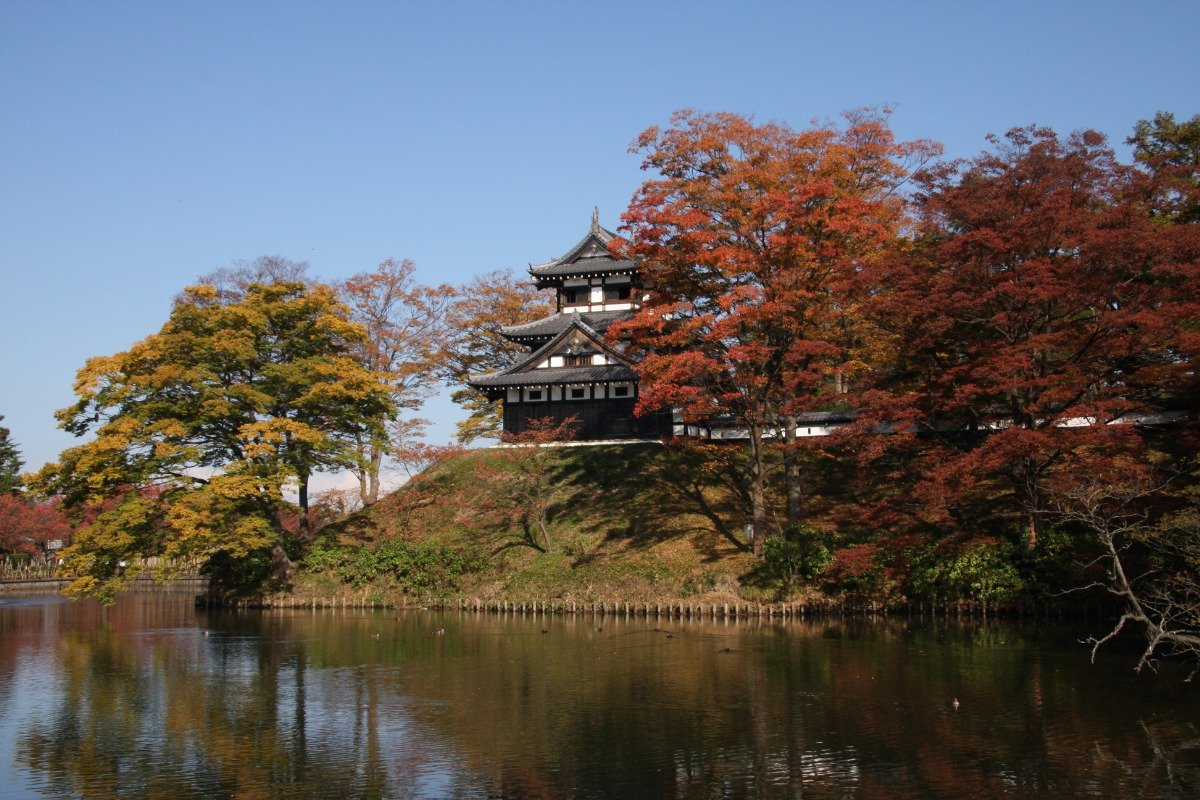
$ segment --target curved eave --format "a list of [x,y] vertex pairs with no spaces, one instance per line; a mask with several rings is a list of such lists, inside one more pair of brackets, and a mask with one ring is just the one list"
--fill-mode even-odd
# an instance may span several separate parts
[[614,321],[632,315],[632,310],[608,311],[572,311],[559,312],[544,318],[520,325],[501,327],[499,333],[506,338],[519,343],[547,341],[568,329],[576,318],[598,333],[602,333]]
[[638,380],[636,372],[624,364],[609,364],[596,366],[543,368],[517,373],[496,373],[472,379],[468,384],[474,388],[482,390],[499,390],[511,387],[563,386],[613,382],[630,382]]
[[531,278],[538,287],[553,285],[559,285],[564,281],[572,279],[586,279],[598,277],[629,274],[631,277],[639,272],[637,263],[631,260],[614,260],[611,265],[588,265],[582,268],[574,264],[559,265],[554,271],[535,272],[531,266],[530,271]]

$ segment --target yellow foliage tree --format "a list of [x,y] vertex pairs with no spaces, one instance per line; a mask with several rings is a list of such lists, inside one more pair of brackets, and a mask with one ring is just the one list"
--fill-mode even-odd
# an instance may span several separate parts
[[139,557],[154,556],[236,565],[254,557],[264,564],[269,550],[273,579],[285,584],[292,574],[280,518],[285,486],[294,484],[299,494],[301,539],[308,534],[308,485],[314,472],[354,466],[357,457],[344,443],[372,435],[393,410],[385,377],[363,365],[352,353],[365,334],[328,286],[284,281],[251,285],[235,296],[222,295],[213,285],[191,286],[179,297],[164,328],[122,353],[90,359],[78,373],[75,389],[79,401],[57,413],[62,427],[77,435],[94,434],[93,440],[69,449],[39,473],[33,486],[44,495],[59,495],[83,522],[65,556],[79,577],[68,591],[111,600],[135,574]]

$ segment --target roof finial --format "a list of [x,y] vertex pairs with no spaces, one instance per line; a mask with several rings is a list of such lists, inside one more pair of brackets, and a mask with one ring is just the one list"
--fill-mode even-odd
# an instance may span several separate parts
[[591,226],[593,230],[599,229],[599,216],[598,207],[594,207],[593,212],[591,219]]

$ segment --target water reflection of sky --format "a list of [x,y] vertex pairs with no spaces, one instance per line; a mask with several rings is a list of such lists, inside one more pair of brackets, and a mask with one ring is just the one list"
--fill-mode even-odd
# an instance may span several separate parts
[[[318,772],[341,774],[339,787],[305,793],[313,797],[363,793],[381,775],[384,786],[404,787],[403,795],[429,799],[448,795],[461,773],[454,752],[433,729],[420,729],[409,713],[414,703],[427,703],[397,689],[403,669],[365,664],[353,667],[312,667],[294,654],[275,664],[264,662],[264,638],[194,626],[131,628],[122,620],[120,664],[105,655],[97,658],[92,673],[116,669],[111,679],[80,687],[78,675],[67,675],[80,632],[99,638],[113,629],[101,612],[80,627],[54,613],[59,607],[75,609],[63,600],[24,598],[0,603],[0,614],[9,613],[4,629],[6,663],[0,673],[0,697],[6,705],[0,728],[0,794],[3,798],[50,795],[75,795],[99,788],[85,786],[89,776],[65,776],[62,769],[32,769],[28,764],[31,740],[59,738],[55,746],[84,747],[78,727],[103,726],[97,715],[136,711],[136,721],[126,731],[130,752],[115,753],[123,782],[114,784],[121,794],[141,794],[147,785],[138,769],[174,773],[188,790],[214,786],[216,765],[198,737],[207,724],[194,719],[180,736],[178,721],[172,723],[173,705],[185,691],[202,690],[210,706],[223,706],[227,714],[238,715],[263,687],[263,675],[269,671],[275,710],[257,723],[292,742],[302,742],[302,758],[317,765]],[[304,643],[281,638],[272,643],[302,653]],[[19,613],[19,625],[13,625],[13,613]]]
[[4,709],[4,722],[0,724],[0,758],[5,758],[0,766],[0,796],[23,797],[35,797],[40,776],[30,769],[15,762],[18,745],[19,721],[33,718],[41,712],[46,699],[54,695],[56,679],[55,672],[48,658],[38,657],[38,649],[31,642],[20,647],[14,668],[0,671],[0,701]]

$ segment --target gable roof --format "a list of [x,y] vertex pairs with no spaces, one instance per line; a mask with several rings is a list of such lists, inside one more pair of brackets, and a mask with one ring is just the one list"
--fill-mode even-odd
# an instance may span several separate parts
[[636,272],[637,266],[633,260],[613,258],[608,248],[610,243],[620,237],[599,225],[598,210],[594,210],[588,233],[562,257],[543,264],[529,264],[529,273],[539,286],[569,277],[584,277],[602,274]]
[[543,368],[515,374],[496,373],[469,380],[469,386],[480,389],[499,389],[518,386],[539,386],[610,382],[633,382],[637,380],[637,375],[632,369],[622,364],[610,364],[578,367]]
[[591,329],[601,334],[615,321],[632,316],[632,311],[598,311],[560,312],[541,319],[519,325],[501,327],[499,332],[503,336],[512,340],[530,340],[556,336],[566,330],[572,322],[572,318],[577,317]]
[[[522,361],[506,370],[470,379],[467,384],[476,388],[492,388],[515,385],[588,382],[610,380],[637,380],[631,360],[605,343],[600,333],[583,321],[577,313],[558,315],[568,317],[570,322],[565,329]],[[539,368],[538,364],[557,352],[566,341],[573,336],[580,336],[592,344],[598,351],[619,362],[615,364]]]

